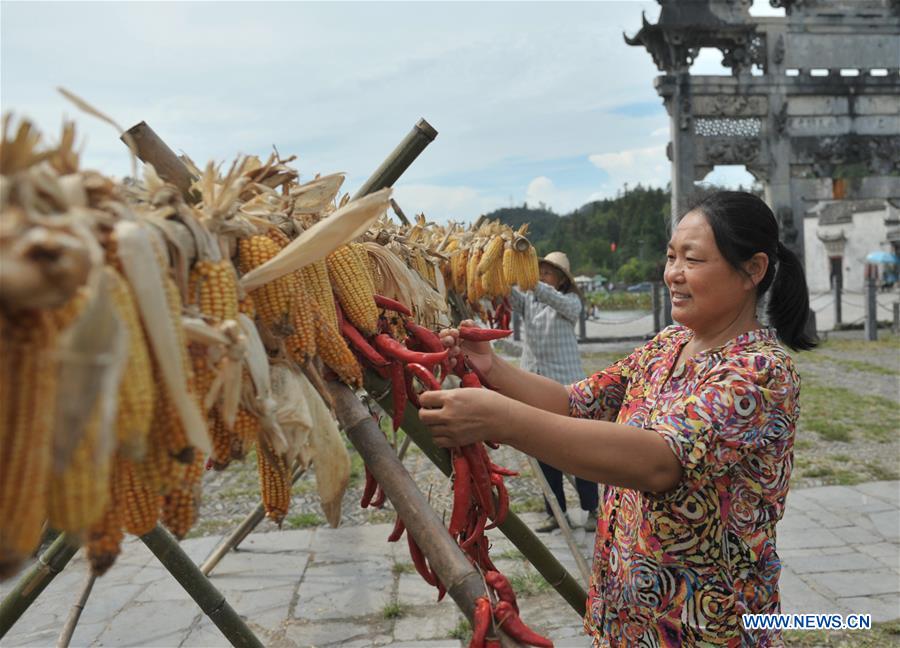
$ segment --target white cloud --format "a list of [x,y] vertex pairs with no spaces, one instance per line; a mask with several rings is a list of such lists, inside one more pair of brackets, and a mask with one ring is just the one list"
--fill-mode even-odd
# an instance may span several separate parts
[[656,129],[651,132],[651,137],[660,137],[664,136],[668,137],[670,134],[670,127],[667,125]]
[[557,187],[551,179],[545,176],[538,176],[529,182],[525,194],[525,200],[530,207],[536,207],[543,203],[547,207],[560,214],[569,213],[591,200],[586,190],[582,189],[574,190],[563,190]]
[[670,164],[666,157],[666,145],[661,145],[642,148],[627,149],[614,152],[589,155],[589,159],[593,164],[607,173],[609,177],[600,188],[599,196],[608,197],[615,194],[626,182],[632,187],[639,183],[645,186],[663,187],[671,178]]
[[501,206],[501,199],[487,195],[474,188],[465,186],[445,186],[418,184],[403,184],[395,187],[394,194],[395,199],[408,218],[412,218],[414,213],[424,213],[429,220],[443,223],[448,221],[465,222],[473,221],[481,215]]

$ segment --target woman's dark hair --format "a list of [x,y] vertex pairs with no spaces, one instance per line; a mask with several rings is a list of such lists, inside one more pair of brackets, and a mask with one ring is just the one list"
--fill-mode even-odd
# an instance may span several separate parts
[[808,289],[802,264],[797,255],[779,241],[779,225],[772,211],[764,201],[751,193],[736,191],[718,191],[702,197],[678,218],[679,222],[687,213],[697,210],[705,216],[712,229],[717,247],[728,263],[740,272],[744,272],[743,263],[759,252],[766,253],[769,262],[767,272],[757,287],[757,295],[760,299],[771,288],[767,309],[768,318],[782,341],[794,350],[806,350],[816,347],[816,340],[807,333],[806,328],[810,313]]

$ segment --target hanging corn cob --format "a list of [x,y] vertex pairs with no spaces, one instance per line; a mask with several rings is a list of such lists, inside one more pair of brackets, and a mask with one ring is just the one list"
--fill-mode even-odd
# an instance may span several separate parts
[[87,536],[86,550],[92,573],[97,576],[102,576],[114,563],[121,550],[121,543],[124,538],[122,522],[119,508],[111,499],[107,505],[106,509],[100,519],[89,528]]

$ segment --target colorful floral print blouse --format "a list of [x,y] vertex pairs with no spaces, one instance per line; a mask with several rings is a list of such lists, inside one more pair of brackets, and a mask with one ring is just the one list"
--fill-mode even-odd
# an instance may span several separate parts
[[778,584],[780,561],[775,549],[775,523],[782,517],[792,464],[794,431],[798,416],[799,377],[772,329],[752,330],[719,347],[686,358],[679,370],[672,372],[681,349],[692,337],[690,329],[670,326],[647,344],[614,365],[570,387],[570,411],[574,417],[613,421],[658,431],[683,466],[683,479],[673,491],[657,494],[606,486],[597,535],[585,628],[593,637],[594,646],[781,646],[778,632],[743,631],[742,613],[776,613],[780,610]]

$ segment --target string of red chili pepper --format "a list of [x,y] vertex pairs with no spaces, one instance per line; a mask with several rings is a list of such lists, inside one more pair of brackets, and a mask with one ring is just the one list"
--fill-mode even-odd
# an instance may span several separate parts
[[[493,613],[501,624],[505,624],[511,637],[534,646],[552,645],[544,638],[530,630],[518,617],[515,595],[507,579],[497,571],[489,556],[489,544],[484,532],[502,523],[508,512],[509,500],[503,477],[519,474],[491,462],[484,445],[479,443],[453,450],[451,454],[454,473],[454,496],[449,531],[458,541],[462,549],[485,573],[485,580],[500,600]],[[414,377],[428,390],[439,390],[442,386],[432,369],[440,363],[444,374],[449,373],[450,363],[447,350],[434,332],[409,320],[403,321],[409,336],[405,345],[390,337],[385,317],[379,333],[370,342],[344,318],[342,313],[338,313],[341,331],[363,362],[384,375],[389,375],[392,383],[393,427],[398,430],[408,400],[418,407],[418,396],[411,382]],[[424,580],[438,589],[438,601],[447,593],[415,541],[408,532],[407,539],[413,565]],[[494,639],[486,640],[492,614],[489,598],[481,597],[477,603],[475,632],[471,646],[498,645]],[[489,385],[480,372],[461,355],[453,369],[461,379],[462,386],[476,388]],[[366,481],[360,505],[381,507],[385,498],[384,491],[366,467]],[[461,326],[460,339],[471,341],[492,341],[509,335],[512,331]],[[379,295],[375,302],[382,308],[409,316],[409,309],[394,300]],[[402,537],[406,526],[398,515],[388,540],[393,543]],[[494,488],[498,498],[494,504]]]

